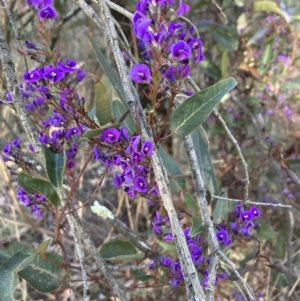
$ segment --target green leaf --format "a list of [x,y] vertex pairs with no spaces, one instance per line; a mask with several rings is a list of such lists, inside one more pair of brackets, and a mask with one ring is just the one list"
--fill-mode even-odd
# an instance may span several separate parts
[[47,239],[49,240],[43,241],[42,244],[41,242],[37,248],[35,253],[38,254],[45,254],[49,245],[51,241],[51,239]]
[[191,211],[198,212],[199,210],[199,208],[197,203],[189,194],[185,194],[184,197],[185,203],[188,209],[193,210]]
[[[13,257],[16,253],[22,252],[27,253],[33,256],[33,261],[24,269],[18,272],[18,276],[24,279],[35,289],[41,292],[47,293],[53,291],[61,285],[65,275],[65,270],[60,267],[63,261],[63,256],[53,253],[45,253],[41,255],[35,255],[39,251],[31,247],[19,242],[13,242],[6,243],[4,249],[0,249],[0,264]],[[43,243],[42,242],[43,246],[41,248],[45,249],[47,241]]]
[[207,75],[214,78],[219,79],[221,76],[221,71],[219,67],[212,61],[208,59],[206,59],[200,63],[200,70],[204,72]]
[[19,272],[19,276],[23,278],[35,289],[41,292],[46,293],[51,292],[56,289],[62,284],[65,274],[65,270],[61,266],[63,260],[63,256],[53,253],[46,253],[42,256],[36,255],[32,264],[25,269]]
[[295,159],[293,160],[286,160],[286,161],[290,167],[291,169],[300,171],[300,159]]
[[100,255],[105,259],[121,256],[126,255],[132,255],[137,253],[137,252],[134,246],[128,241],[120,240],[117,240],[103,244],[100,251]]
[[205,230],[205,228],[200,217],[194,215],[192,218],[192,226],[190,232],[190,236],[193,237],[194,237],[199,234],[204,232]]
[[46,199],[51,202],[54,206],[58,206],[60,203],[60,199],[53,185],[49,182],[45,180],[31,176],[31,175],[24,173],[19,174],[18,183],[27,193],[35,193],[37,192],[45,196]]
[[285,88],[293,90],[300,90],[300,83],[296,82],[293,82],[287,81],[283,84],[284,88]]
[[210,31],[213,38],[224,50],[232,51],[238,49],[239,42],[238,38],[228,31],[216,29],[211,29]]
[[103,69],[110,80],[111,83],[118,94],[123,103],[126,103],[124,91],[122,83],[118,75],[115,70],[111,67],[101,50],[96,43],[93,38],[88,36],[88,38],[95,53]]
[[218,195],[218,185],[213,166],[211,160],[208,145],[208,143],[204,129],[201,127],[194,130],[191,135],[198,162],[200,169],[201,175],[203,179],[206,186],[210,192],[210,193],[214,195]]
[[246,103],[250,106],[258,106],[261,102],[258,98],[250,96],[246,99]]
[[219,199],[218,201],[217,199],[216,205],[214,209],[213,216],[213,222],[216,223],[220,223],[221,221],[222,216],[225,220],[226,221],[228,216],[229,210],[229,206],[228,201]]
[[103,76],[100,82],[98,82],[95,86],[95,105],[96,115],[100,125],[101,126],[111,122],[112,115],[111,112],[111,93],[109,93],[111,88],[110,87],[110,82],[107,76]]
[[[228,214],[232,211],[233,211],[237,204],[234,202],[229,201],[225,200],[218,199],[215,203],[216,203],[213,213],[213,222],[215,223],[219,223],[221,220],[223,217],[226,222],[228,218]],[[225,192],[224,197],[227,197],[227,195]]]
[[63,177],[65,165],[65,152],[63,151],[59,153],[56,153],[46,146],[43,147],[46,161],[46,168],[48,177],[51,183],[56,187],[57,187],[61,188],[63,184]]
[[261,63],[262,61],[263,66],[267,66],[272,58],[273,56],[273,41],[272,41],[267,44],[266,45],[262,58]]
[[[165,150],[162,145],[159,145],[158,147],[158,151],[162,159],[164,165],[169,175],[174,176],[183,175],[181,171],[172,158]],[[170,178],[170,184],[171,186],[174,190],[176,193],[179,189],[180,190],[185,187],[185,182],[187,181],[183,178]]]
[[152,278],[153,278],[153,276],[145,273],[146,272],[144,272],[140,270],[134,270],[136,271],[131,271],[131,274],[137,279],[143,282],[144,282]]
[[162,249],[164,253],[172,253],[176,254],[177,252],[176,248],[175,243],[171,243],[163,241],[158,241],[158,244]]
[[288,24],[290,21],[290,16],[285,11],[281,10],[277,3],[272,1],[254,1],[254,11],[257,12],[271,12],[282,16]]
[[33,255],[27,254],[22,252],[18,252],[1,265],[0,270],[0,301],[14,301],[13,294],[15,289],[18,283],[18,277],[17,272],[23,269],[31,263],[33,259]]
[[171,123],[172,127],[177,134],[181,136],[187,135],[190,133],[201,124],[203,123],[223,96],[236,86],[237,83],[234,78],[229,78],[216,84],[196,93],[181,104],[180,104],[174,112],[171,118]]
[[264,28],[256,32],[255,33],[249,40],[246,45],[249,46],[252,44],[260,43],[258,41],[262,39],[262,38],[266,36],[266,35],[269,31],[269,28],[267,27],[265,28]]
[[88,130],[82,135],[87,138],[92,138],[100,136],[104,130],[104,129],[109,128],[118,128],[120,127],[120,123],[116,123],[112,124],[111,122],[100,128]]
[[222,52],[221,65],[221,69],[222,79],[223,79],[227,76],[228,62],[229,61],[228,56],[228,50],[227,52],[226,50]]
[[271,226],[262,219],[260,219],[259,224],[260,227],[259,228],[257,231],[256,236],[259,240],[266,240],[273,239],[277,236],[277,232],[274,230],[273,230]]
[[[127,110],[127,105],[125,106],[120,100],[116,99],[117,100],[113,100],[112,105],[112,110],[113,116],[116,121],[120,120],[120,119]],[[123,122],[124,126],[126,127],[130,134],[134,134],[136,130],[135,129],[135,123],[132,117],[129,112],[129,114],[126,117]]]

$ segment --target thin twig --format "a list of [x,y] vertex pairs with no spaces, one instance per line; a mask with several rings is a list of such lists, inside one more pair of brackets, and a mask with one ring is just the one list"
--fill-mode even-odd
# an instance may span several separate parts
[[77,231],[74,231],[73,234],[74,239],[78,257],[80,262],[82,279],[83,285],[83,294],[82,301],[86,301],[87,299],[88,284],[87,283],[87,276],[85,268],[84,258],[84,254],[81,248],[80,241]]
[[110,265],[108,264],[106,265],[109,270],[114,270],[125,271],[129,270],[127,271],[134,270],[140,270],[145,268],[148,267],[149,264],[147,263],[142,263],[144,264],[134,265],[121,266],[117,265]]
[[[2,1],[7,12],[8,17],[12,26],[13,30],[15,34],[15,37],[19,44],[22,49],[23,47],[23,46],[21,42],[20,35],[16,25],[14,21],[9,7],[6,1],[7,0],[2,0]],[[28,66],[27,61],[25,55],[24,57],[24,61],[26,69],[27,70],[28,70]]]
[[[254,205],[263,206],[279,207],[288,208],[292,208],[292,206],[290,205],[286,205],[279,203],[276,204],[272,203],[252,202],[254,201],[247,200],[245,203],[254,204]],[[212,196],[213,198],[227,201],[240,202],[242,201],[238,199],[233,199],[219,196],[213,195]]]

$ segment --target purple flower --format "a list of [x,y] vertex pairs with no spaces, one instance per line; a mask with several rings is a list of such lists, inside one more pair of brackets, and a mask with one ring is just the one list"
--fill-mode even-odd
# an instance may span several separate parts
[[24,43],[27,48],[30,49],[35,49],[36,47],[37,46],[33,43],[27,40],[25,40],[25,43]]
[[252,207],[251,207],[249,211],[250,211],[253,217],[253,219],[260,217],[262,215],[258,208],[254,206]]
[[11,103],[13,100],[10,92],[9,91],[6,95],[6,101],[9,103]]
[[35,150],[32,144],[31,145],[30,143],[28,148],[30,152],[35,153]]
[[23,138],[19,138],[12,141],[12,146],[16,148],[19,148],[20,147],[20,143],[22,139]]
[[38,81],[40,78],[39,72],[38,72],[39,70],[37,68],[32,70],[28,72],[26,72],[24,73],[23,78],[25,82],[33,83]]
[[136,190],[137,191],[141,193],[145,193],[148,189],[148,184],[146,179],[142,176],[137,176],[134,181],[134,185]]
[[175,82],[176,80],[176,67],[172,66],[170,66],[170,67],[166,69],[167,70],[163,73],[163,77],[167,79],[168,79],[171,84]]
[[67,166],[68,169],[73,169],[75,166],[75,162],[73,160],[69,160],[71,161],[68,161],[66,166]]
[[45,7],[39,11],[38,15],[42,20],[49,19],[55,19],[57,15],[56,11],[50,6],[49,5]]
[[122,176],[124,179],[125,184],[132,184],[133,180],[135,176],[135,173],[133,169],[129,167],[125,169],[125,170],[122,174]]
[[83,69],[78,69],[76,76],[76,80],[77,82],[81,82],[85,77],[86,75],[85,71],[81,70]]
[[134,136],[132,137],[131,138],[130,143],[128,147],[125,151],[125,154],[129,154],[133,152],[138,150],[138,148],[140,140],[141,137],[139,136]]
[[161,227],[157,224],[154,222],[152,222],[153,230],[155,233],[160,234],[162,231]]
[[37,217],[37,218],[41,218],[43,214],[39,209],[37,205],[38,204],[34,204],[32,208],[31,213]]
[[130,198],[134,198],[136,194],[135,189],[134,187],[125,187],[124,190]]
[[143,159],[141,154],[138,152],[134,151],[133,153],[132,151],[131,157],[131,161],[134,165],[139,163],[142,162],[142,158]]
[[165,235],[164,235],[163,239],[168,242],[172,242],[174,239],[173,235],[171,234],[173,233],[169,233]]
[[154,222],[159,224],[162,223],[162,217],[160,215],[159,211],[156,211],[155,215],[153,221],[154,219]]
[[171,53],[171,57],[174,58],[178,59],[180,61],[185,60],[191,57],[191,49],[188,44],[184,41],[178,41],[177,43],[173,45]]
[[113,181],[113,182],[115,186],[115,187],[120,188],[122,185],[124,181],[124,178],[122,176],[115,174]]
[[245,212],[241,212],[239,217],[240,217],[241,220],[244,221],[252,220],[253,218],[253,216],[251,212],[249,211],[243,211]]
[[292,115],[292,113],[291,109],[287,106],[284,107],[284,112],[287,118],[290,119]]
[[2,151],[5,155],[9,155],[11,151],[11,147],[10,143],[7,143],[2,150]]
[[101,158],[101,154],[99,149],[95,146],[93,149],[93,156],[95,160],[100,160]]
[[228,232],[225,230],[221,230],[216,233],[216,238],[217,236],[218,241],[222,242],[223,245],[229,245],[231,242],[230,237],[229,239]]
[[130,136],[130,135],[127,129],[125,129],[127,128],[123,126],[119,128],[120,132],[120,139],[125,140],[129,140]]
[[147,142],[144,142],[142,146],[141,151],[143,155],[144,156],[148,156],[148,157],[152,155],[153,151],[152,153],[153,149],[153,144],[149,141],[145,141]]
[[149,264],[148,267],[150,270],[154,269],[156,263],[156,259],[152,259]]
[[107,143],[112,144],[113,144],[119,141],[120,136],[120,132],[117,129],[113,128],[109,128],[105,129],[100,137],[100,140]]
[[44,68],[44,72],[43,77],[48,80],[52,83],[54,84],[58,82],[64,78],[65,74],[58,69],[50,65],[51,66],[47,66]]
[[46,6],[51,6],[53,2],[52,0],[27,0],[27,4],[29,5],[33,5],[36,9],[40,9]]
[[150,27],[152,21],[149,19],[145,19],[139,22],[140,23],[135,24],[134,28],[134,32],[137,38],[144,41],[146,43],[150,43],[153,38],[153,34],[149,32],[149,25]]
[[143,64],[135,64],[131,69],[129,74],[132,80],[138,83],[148,83],[149,85],[151,77],[150,70],[147,65]]
[[182,0],[179,1],[179,6],[176,12],[176,13],[178,16],[182,16],[188,12],[190,8],[191,7],[187,4],[184,4],[182,1]]
[[76,62],[68,58],[67,58],[65,63],[64,63],[61,61],[58,62],[57,65],[61,71],[65,72],[66,73],[72,73],[76,71],[77,70],[76,66]]
[[174,262],[172,258],[168,257],[161,256],[160,261],[161,264],[166,267],[170,267],[173,266]]

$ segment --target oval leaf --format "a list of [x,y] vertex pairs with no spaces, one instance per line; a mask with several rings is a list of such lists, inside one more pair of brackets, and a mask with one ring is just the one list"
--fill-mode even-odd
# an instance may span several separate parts
[[273,1],[255,1],[254,4],[254,11],[257,12],[271,12],[282,16],[288,24],[290,21],[290,17],[285,11],[281,10],[277,3]]
[[[162,159],[164,165],[169,175],[174,176],[178,175],[182,175],[182,173],[181,171],[172,158],[165,150],[161,145],[159,145],[158,150],[159,153]],[[185,187],[185,179],[183,178],[170,178],[170,184],[171,186],[174,190],[176,192],[181,189]]]
[[105,244],[103,244],[100,251],[100,255],[105,259],[126,255],[132,255],[137,253],[136,249],[135,248],[129,241],[117,240],[115,241],[109,242]]
[[57,254],[53,253],[45,253],[43,256],[35,255],[33,263],[17,274],[23,278],[35,289],[41,292],[46,293],[51,292],[56,289],[61,285],[65,275],[65,270],[61,266],[63,261],[63,257]]
[[224,80],[197,93],[189,98],[180,105],[176,109],[173,114],[171,120],[172,127],[177,134],[183,136],[187,135],[193,131],[198,126],[203,123],[223,96],[235,87],[237,83],[234,78],[229,78]]
[[190,232],[190,236],[193,237],[194,237],[199,234],[204,232],[205,231],[205,227],[202,222],[201,218],[196,216],[193,216],[192,219],[192,226]]
[[206,134],[202,126],[194,130],[191,134],[192,139],[194,148],[196,153],[197,160],[200,168],[200,172],[201,174],[205,184],[209,191],[214,195],[218,195],[218,183],[215,174],[214,169],[212,164],[208,147],[208,143],[205,137]]
[[54,152],[49,148],[45,146],[43,147],[46,161],[46,168],[48,177],[51,183],[56,187],[57,187],[61,188],[63,184],[63,177],[65,165],[65,154],[64,152],[56,153]]
[[[120,120],[120,118],[124,115],[127,110],[125,106],[120,100],[116,99],[117,100],[113,100],[112,105],[112,110],[113,116],[116,121]],[[134,134],[135,132],[135,124],[133,119],[131,115],[129,114],[128,114],[122,123],[124,124],[124,125],[130,133],[130,134]]]
[[117,73],[116,72],[110,65],[100,49],[94,39],[88,36],[88,38],[97,57],[104,71],[110,80],[111,83],[118,94],[123,103],[126,103],[125,98],[125,96],[122,83]]
[[37,192],[45,196],[46,199],[51,202],[54,206],[58,206],[60,203],[60,199],[53,185],[49,182],[45,180],[31,176],[31,175],[24,173],[19,174],[18,183],[27,193],[35,193]]
[[14,291],[18,283],[18,277],[17,272],[23,269],[31,263],[33,259],[33,255],[22,253],[24,252],[18,252],[7,260],[0,268],[0,301],[13,301],[14,299],[13,297]]
[[109,92],[110,88],[110,84],[109,80],[106,76],[102,76],[100,83],[99,81],[95,86],[95,108],[96,116],[99,122],[100,126],[104,125],[111,122],[111,103],[110,105],[111,100],[111,96]]
[[15,254],[19,253],[21,251],[25,253],[32,255],[32,260],[28,266],[22,270],[18,272],[18,276],[24,279],[35,289],[41,292],[47,293],[53,291],[61,285],[65,275],[65,270],[61,266],[63,260],[63,256],[53,253],[47,253],[39,252],[39,249],[43,251],[45,250],[48,243],[48,241],[43,242],[36,250],[33,248],[22,243],[12,241],[4,245],[5,249],[0,249],[0,265],[9,259],[14,258]]
[[228,31],[222,30],[211,30],[211,34],[214,40],[222,47],[226,50],[230,51],[239,49],[238,48],[239,42],[238,38],[233,35]]
[[144,272],[140,270],[135,270],[137,271],[131,271],[131,274],[134,275],[135,278],[143,282],[144,282],[152,278],[153,278],[153,276],[145,273],[146,272]]

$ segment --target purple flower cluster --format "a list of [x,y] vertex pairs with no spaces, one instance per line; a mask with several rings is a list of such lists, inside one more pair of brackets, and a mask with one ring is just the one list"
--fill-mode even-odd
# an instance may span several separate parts
[[153,145],[151,142],[147,141],[141,144],[141,136],[130,136],[126,128],[122,126],[120,129],[112,128],[108,128],[104,130],[100,137],[100,141],[107,144],[113,149],[105,154],[102,153],[98,147],[94,147],[93,151],[94,153],[94,159],[103,161],[106,166],[117,166],[121,168],[122,172],[121,174],[115,174],[113,182],[117,188],[123,187],[125,192],[127,193],[129,197],[134,198],[137,193],[149,196],[153,196],[158,195],[158,190],[155,182],[153,178],[152,172],[149,166],[150,161],[149,158],[152,154],[153,149]]
[[26,206],[31,208],[31,213],[37,217],[37,218],[41,218],[43,214],[44,213],[40,210],[39,205],[41,202],[45,201],[45,197],[42,195],[38,193],[34,193],[30,194],[26,193],[27,192],[20,187],[18,188],[17,197],[21,203],[25,204]]
[[49,19],[51,20],[56,18],[57,14],[54,8],[53,7],[53,0],[27,0],[27,4],[33,8],[38,11],[38,15],[41,21],[42,20],[43,21]]
[[[199,36],[195,36],[195,30],[194,26],[187,28],[186,23],[169,21],[167,19],[170,15],[181,16],[189,11],[189,5],[185,4],[180,0],[178,9],[174,12],[172,8],[174,0],[160,0],[156,1],[142,0],[136,4],[136,11],[132,20],[134,32],[139,41],[138,43],[144,62],[151,65],[154,69],[151,71],[155,72],[156,65],[162,75],[169,83],[169,85],[173,85],[180,79],[188,76],[190,72],[190,63],[194,65],[205,59],[202,50],[202,42]],[[151,73],[149,67],[144,64],[135,64],[130,71],[130,75],[131,79],[139,83],[150,83],[151,77]],[[152,63],[155,59],[155,64]]]
[[8,143],[3,147],[2,152],[2,160],[5,162],[10,161],[8,160],[14,159],[15,162],[18,162],[19,159],[21,154],[20,150],[20,146],[21,138],[19,138],[14,140],[10,143]]
[[225,246],[229,246],[232,242],[231,238],[229,237],[229,233],[233,233],[235,235],[241,234],[247,237],[251,236],[251,229],[256,230],[260,227],[254,220],[260,217],[261,213],[257,207],[253,206],[248,210],[244,210],[242,204],[238,204],[235,209],[235,216],[236,220],[233,222],[231,222],[229,227],[224,224],[218,224],[217,227],[216,237],[221,244]]
[[[188,227],[183,230],[185,237],[191,256],[193,262],[197,270],[204,265],[209,263],[209,259],[205,260],[201,245],[202,239],[199,234],[192,238],[190,235],[191,228]],[[182,283],[183,283],[183,276],[179,260],[175,260],[169,257],[161,256],[159,262],[160,265],[168,269],[169,273],[169,280],[171,285],[175,287]],[[163,235],[163,240],[167,242],[173,242],[174,238],[171,231],[169,217],[162,217],[157,210],[152,223],[153,231],[157,234]],[[206,285],[208,277],[207,271],[204,271],[204,277],[202,282],[202,286]],[[220,278],[224,279],[228,274],[218,274],[216,278],[216,284]],[[149,268],[153,269],[155,261],[151,261]]]
[[75,86],[84,79],[85,75],[84,71],[78,68],[75,61],[68,58],[64,61],[61,60],[57,62],[56,66],[50,65],[33,69],[24,73],[23,78],[25,83],[20,85],[21,96],[26,103],[25,109],[38,120],[41,120],[39,126],[40,128],[38,141],[42,144],[49,145],[55,149],[62,151],[64,142],[71,147],[66,151],[67,157],[67,162],[66,166],[70,169],[75,167],[75,158],[77,151],[77,147],[79,136],[84,130],[84,125],[74,125],[74,119],[79,116],[78,111],[82,112],[85,102],[84,98],[80,98],[75,90]]

